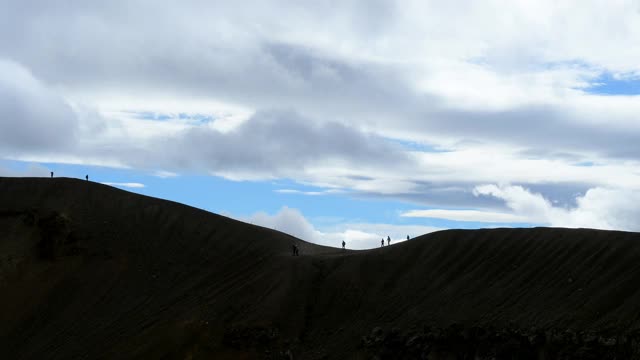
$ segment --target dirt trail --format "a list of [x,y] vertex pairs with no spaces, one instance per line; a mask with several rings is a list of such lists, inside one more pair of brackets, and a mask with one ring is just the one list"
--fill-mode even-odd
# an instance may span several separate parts
[[[538,334],[549,343],[556,333],[564,334],[557,346],[601,346],[611,353],[631,350],[640,322],[640,234],[582,229],[535,228],[531,229],[453,230],[430,234],[388,247],[362,251],[347,251],[314,245],[270,229],[244,223],[173,202],[142,196],[91,182],[69,179],[0,178],[0,358],[34,358],[282,358],[288,350],[301,359],[330,358],[418,358],[428,352],[433,360],[451,355],[450,344],[492,343],[488,352],[496,353],[514,339],[528,337],[513,348],[533,345]],[[303,247],[303,256],[291,257],[291,246],[295,241]],[[402,352],[390,352],[401,344]],[[587,336],[596,336],[593,345]]]

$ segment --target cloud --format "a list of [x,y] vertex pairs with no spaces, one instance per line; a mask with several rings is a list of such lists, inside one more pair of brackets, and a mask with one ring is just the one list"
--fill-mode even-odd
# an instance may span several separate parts
[[433,209],[431,210],[413,210],[402,213],[401,216],[406,217],[432,218],[459,221],[486,222],[503,223],[519,223],[526,222],[527,218],[520,216],[507,213],[492,212],[475,210],[453,210]]
[[238,219],[287,233],[303,240],[318,244],[335,247],[340,247],[343,240],[347,243],[347,247],[351,249],[365,249],[379,247],[381,239],[390,236],[393,243],[405,241],[407,235],[414,237],[443,229],[439,228],[417,225],[402,225],[371,223],[344,223],[336,224],[325,229],[319,230],[298,210],[284,206],[273,215],[263,212],[257,213],[245,218]]
[[[547,103],[516,106],[501,110],[479,109],[443,109],[425,112],[423,117],[434,120],[423,126],[421,130],[428,130],[450,137],[472,138],[478,141],[503,144],[515,148],[527,149],[530,154],[541,154],[548,158],[554,157],[550,149],[557,153],[597,154],[604,157],[630,159],[635,159],[640,155],[640,151],[635,144],[640,138],[640,127],[632,123],[632,109],[640,110],[638,104],[631,104],[623,99],[612,99],[601,96],[567,96],[564,104]],[[613,120],[607,124],[605,119]]]
[[177,177],[178,175],[178,174],[173,172],[161,170],[158,170],[153,173],[154,176],[162,178],[168,178]]
[[[297,182],[375,197],[390,197],[424,205],[495,211],[506,201],[496,195],[473,196],[477,184],[512,183],[535,189],[545,199],[564,189],[565,204],[575,204],[574,190],[613,188],[632,193],[639,187],[640,127],[637,118],[640,108],[637,96],[602,96],[586,91],[606,73],[615,78],[633,78],[638,72],[639,47],[627,46],[640,40],[640,15],[637,2],[526,1],[442,2],[407,1],[403,2],[350,0],[338,3],[284,1],[243,5],[188,1],[160,6],[148,0],[89,2],[74,1],[58,4],[0,0],[0,158],[126,167],[152,171],[206,173],[241,181],[287,178]],[[208,121],[135,117],[141,112],[160,115],[164,112],[199,114]],[[402,148],[408,141],[446,152]],[[589,167],[575,165],[586,161],[596,165]],[[481,216],[459,213],[445,216]],[[597,17],[599,26],[590,26]]]
[[143,188],[146,186],[142,183],[128,182],[123,183],[119,182],[102,182],[102,184],[112,186],[118,187],[133,188]]
[[270,228],[287,233],[303,240],[313,242],[317,242],[320,237],[320,233],[306,219],[299,210],[283,206],[274,216],[264,212],[259,212],[241,220],[250,222],[250,223]]
[[636,206],[640,200],[640,191],[634,190],[598,188],[589,189],[584,195],[576,197],[576,207],[557,207],[538,193],[533,193],[523,187],[506,185],[501,186],[495,185],[483,185],[476,187],[475,192],[476,196],[490,196],[498,198],[504,201],[506,206],[517,216],[523,217],[532,223],[539,223],[562,227],[580,227],[604,229],[614,229],[632,231],[640,231],[640,223],[638,219],[640,215],[640,209]]
[[[157,7],[146,1],[115,2],[105,5],[87,3],[66,8],[12,3],[6,4],[1,52],[34,73],[43,83],[58,84],[67,97],[96,103],[96,107],[117,97],[155,105],[158,99],[179,99],[206,98],[255,110],[290,108],[317,122],[332,121],[397,137],[409,136],[424,141],[459,141],[471,138],[479,141],[504,143],[541,151],[553,147],[556,151],[595,152],[612,157],[637,158],[636,142],[640,134],[634,116],[638,111],[638,101],[585,94],[578,89],[607,68],[614,74],[638,71],[632,55],[638,52],[625,45],[636,40],[640,33],[635,26],[638,15],[630,4],[576,6],[579,10],[542,1],[540,7],[518,2],[507,6],[495,2],[461,5],[466,12],[455,11],[458,7],[409,1],[400,6],[383,1],[362,13],[363,2],[356,1],[330,7],[282,1],[280,11],[255,3],[249,10],[229,5],[210,5],[187,1],[178,6]],[[596,31],[582,25],[596,14],[610,27]],[[117,15],[124,13],[141,20],[122,23]],[[55,50],[41,56],[45,44],[56,44]],[[6,34],[23,33],[19,39]]]
[[348,165],[375,162],[389,166],[410,163],[410,158],[397,148],[382,142],[377,136],[360,131],[352,127],[333,122],[317,122],[291,111],[275,111],[259,112],[231,131],[224,133],[206,126],[196,126],[187,128],[172,135],[166,135],[154,140],[147,149],[141,149],[136,152],[123,146],[122,150],[128,153],[128,161],[131,166],[155,166],[173,170],[199,170],[232,177],[257,177],[268,178],[300,173],[306,168],[329,163]]
[[329,189],[318,191],[305,191],[294,189],[277,189],[273,192],[284,194],[294,194],[312,196],[316,196],[342,193],[344,191],[337,189]]
[[0,58],[0,155],[10,155],[36,152],[40,153],[66,151],[72,150],[76,142],[76,135],[78,128],[78,121],[72,109],[62,97],[34,77],[29,70],[17,63]]

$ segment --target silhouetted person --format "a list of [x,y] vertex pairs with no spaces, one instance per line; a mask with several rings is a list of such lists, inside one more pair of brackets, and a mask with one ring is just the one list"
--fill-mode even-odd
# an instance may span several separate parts
[[381,247],[385,246],[384,245],[384,238],[382,238],[381,241]]
[[387,240],[388,245],[390,245],[390,241],[391,241],[390,237],[388,235]]
[[51,178],[53,178],[54,172],[50,172]]
[[342,249],[345,249],[345,246],[346,244],[344,240],[342,242]]
[[89,178],[89,176],[88,175],[85,176],[86,180],[87,182]]
[[410,238],[408,234],[407,236],[407,240],[411,239]]

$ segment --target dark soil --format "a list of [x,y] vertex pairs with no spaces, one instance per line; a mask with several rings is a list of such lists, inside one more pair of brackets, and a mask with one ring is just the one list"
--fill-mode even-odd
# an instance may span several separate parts
[[[314,245],[273,230],[247,224],[170,201],[146,197],[91,182],[69,179],[0,178],[0,359],[150,358],[159,359],[283,359],[623,359],[640,357],[640,233],[576,229],[542,228],[441,231],[387,247],[363,251],[351,251]],[[292,244],[298,244],[302,256],[291,256]]]

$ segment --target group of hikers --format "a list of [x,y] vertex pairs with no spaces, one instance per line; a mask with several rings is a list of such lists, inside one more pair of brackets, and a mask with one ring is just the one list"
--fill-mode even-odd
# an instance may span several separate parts
[[[387,246],[391,246],[390,245],[391,240],[389,236],[387,236]],[[384,247],[384,238],[382,238],[381,241],[381,247]],[[409,235],[407,235],[406,240],[409,240],[410,239]]]
[[[54,176],[54,172],[52,170],[50,173],[51,178],[55,177]],[[86,181],[90,180],[89,179],[88,173],[85,177]]]
[[[384,245],[384,238],[382,238],[381,241],[381,247],[385,246]],[[391,240],[389,236],[387,238],[388,247],[390,244],[390,242]]]
[[[293,244],[292,246],[293,256],[299,256],[299,249],[297,245]],[[387,246],[390,246],[391,239],[390,236],[387,236]],[[342,248],[343,250],[346,249],[346,243],[343,239],[342,244]],[[382,238],[381,243],[381,247],[384,247],[384,238]],[[408,236],[407,234],[406,240],[410,240],[409,234]]]

